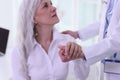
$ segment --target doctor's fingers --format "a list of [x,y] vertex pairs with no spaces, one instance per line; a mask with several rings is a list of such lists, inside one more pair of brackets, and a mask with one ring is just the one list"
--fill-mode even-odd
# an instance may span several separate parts
[[73,51],[72,49],[70,52],[70,50],[72,46],[72,42],[68,42],[65,47],[65,54],[66,52],[67,56],[70,56],[71,55],[71,51]]
[[66,34],[71,34],[73,32],[69,30],[65,30],[67,31],[64,31],[61,33]]
[[75,56],[79,50],[79,47],[81,47],[77,44],[73,42],[69,42],[68,44],[67,42],[67,45],[65,49],[66,51],[67,49],[67,52],[65,51],[68,55],[69,58],[75,57]]
[[82,47],[78,48],[80,49],[77,55],[76,59],[77,59],[81,58],[86,59],[84,54],[82,50]]
[[75,38],[78,38],[79,37],[77,32],[72,31],[68,30],[61,33],[66,34],[68,34]]
[[73,58],[71,59],[76,59],[80,58],[82,50],[81,49],[81,45],[80,47],[79,45],[75,47],[73,54],[71,57]]

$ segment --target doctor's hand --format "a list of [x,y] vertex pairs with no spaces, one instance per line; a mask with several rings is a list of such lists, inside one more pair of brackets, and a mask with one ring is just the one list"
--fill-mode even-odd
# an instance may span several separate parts
[[79,37],[78,33],[73,31],[68,30],[61,33],[66,34],[68,34],[75,38],[75,39],[79,38]]
[[59,49],[59,54],[60,56],[62,61],[65,62],[76,59],[83,58],[84,58],[84,54],[83,54],[81,46],[73,42],[68,42],[66,46],[60,45],[59,46],[60,51]]

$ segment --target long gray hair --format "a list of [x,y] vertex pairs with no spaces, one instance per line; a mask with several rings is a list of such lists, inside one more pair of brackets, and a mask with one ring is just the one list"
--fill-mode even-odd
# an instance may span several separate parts
[[39,5],[41,0],[23,0],[23,1],[20,7],[18,18],[17,33],[17,43],[16,43],[20,53],[21,57],[21,63],[22,67],[20,73],[21,71],[21,75],[25,75],[27,76],[23,76],[27,78],[27,80],[30,80],[28,76],[27,66],[26,62],[27,64],[27,58],[29,54],[30,50],[32,50],[32,49],[34,45],[33,46],[34,34],[34,17],[36,10]]

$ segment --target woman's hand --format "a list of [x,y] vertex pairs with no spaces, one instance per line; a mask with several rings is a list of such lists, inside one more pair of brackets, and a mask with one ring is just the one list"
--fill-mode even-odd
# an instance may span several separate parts
[[83,58],[84,58],[84,54],[83,54],[81,46],[73,42],[68,42],[66,46],[60,45],[59,47],[60,51],[59,49],[59,54],[63,62],[65,62],[76,59]]

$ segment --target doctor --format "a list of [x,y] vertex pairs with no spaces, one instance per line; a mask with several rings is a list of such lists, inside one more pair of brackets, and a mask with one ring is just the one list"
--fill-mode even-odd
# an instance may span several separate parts
[[86,48],[83,48],[82,50],[86,59],[86,60],[90,65],[96,63],[98,61],[102,60],[102,62],[104,65],[104,70],[105,80],[120,80],[120,10],[119,12],[120,6],[120,0],[106,0],[108,1],[103,1],[103,6],[102,17],[101,22],[97,22],[93,24],[92,24],[85,28],[76,32],[70,31],[66,31],[63,33],[68,34],[69,34],[75,38],[80,38],[81,40],[85,40],[95,36],[98,35],[99,35],[99,42],[94,45],[90,46]]

